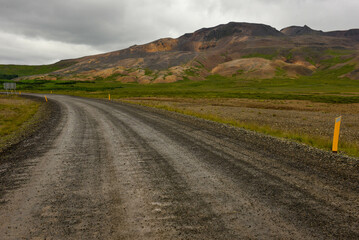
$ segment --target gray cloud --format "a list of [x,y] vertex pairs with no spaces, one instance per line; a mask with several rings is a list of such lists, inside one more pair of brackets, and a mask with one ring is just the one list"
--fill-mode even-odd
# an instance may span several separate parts
[[68,43],[39,38],[29,38],[21,35],[11,34],[4,32],[0,32],[0,57],[1,63],[8,64],[6,63],[27,64],[36,64],[53,63],[62,59],[70,58],[92,54],[100,53],[98,51],[87,45],[75,44]]
[[245,0],[142,0],[60,0],[38,0],[34,1],[24,0],[0,0],[0,63],[48,63],[56,60],[121,49],[134,44],[142,44],[163,37],[177,37],[187,32],[191,32],[203,27],[208,27],[232,21],[264,23],[280,29],[290,25],[308,25],[315,29],[326,30],[357,28],[359,3],[357,0]]

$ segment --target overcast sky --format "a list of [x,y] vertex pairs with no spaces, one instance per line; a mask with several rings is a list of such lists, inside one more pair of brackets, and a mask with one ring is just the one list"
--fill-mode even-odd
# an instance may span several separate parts
[[135,44],[141,44],[165,37],[178,37],[183,34],[197,30],[203,27],[211,27],[231,21],[261,23],[270,25],[278,29],[293,25],[307,25],[314,29],[327,31],[359,28],[359,0],[0,0],[0,64],[48,64],[63,59],[80,57],[88,55],[122,49]]

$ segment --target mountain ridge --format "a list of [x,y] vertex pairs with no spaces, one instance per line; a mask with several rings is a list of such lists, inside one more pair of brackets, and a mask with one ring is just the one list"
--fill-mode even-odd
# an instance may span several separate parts
[[[237,75],[244,78],[269,78],[278,77],[278,69],[285,71],[287,77],[295,78],[302,75],[310,75],[321,69],[332,68],[339,64],[355,65],[355,69],[351,72],[341,75],[355,79],[359,78],[356,67],[358,61],[359,39],[359,29],[325,32],[318,30],[314,30],[307,26],[290,26],[279,31],[268,25],[255,23],[235,22],[231,22],[213,27],[200,29],[192,33],[187,33],[177,38],[162,38],[143,45],[134,45],[128,48],[101,54],[63,61],[70,61],[75,62],[72,66],[47,74],[27,78],[52,80],[57,79],[90,80],[109,79],[125,82],[154,83],[163,82],[171,82],[186,79],[198,80],[203,79],[212,74],[219,74],[227,76]],[[335,59],[332,63],[328,64],[331,59]],[[150,70],[154,74],[147,74]]]

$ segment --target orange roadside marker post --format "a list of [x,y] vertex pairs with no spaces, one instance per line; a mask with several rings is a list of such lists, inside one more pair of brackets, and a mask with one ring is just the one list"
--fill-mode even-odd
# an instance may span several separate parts
[[111,97],[109,93],[108,96],[109,101],[111,101]]
[[335,119],[335,124],[333,140],[332,151],[333,153],[337,153],[338,149],[339,134],[340,130],[341,118],[341,116]]
[[44,95],[46,102],[48,102],[46,95],[45,97]]

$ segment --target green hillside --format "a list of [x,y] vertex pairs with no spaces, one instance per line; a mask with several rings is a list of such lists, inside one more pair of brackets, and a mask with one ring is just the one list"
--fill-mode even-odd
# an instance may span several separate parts
[[16,78],[17,77],[27,76],[40,74],[44,74],[68,67],[76,63],[75,61],[67,60],[63,60],[65,61],[60,61],[56,63],[48,65],[11,65],[13,64],[5,65],[0,65],[0,81],[4,81]]

